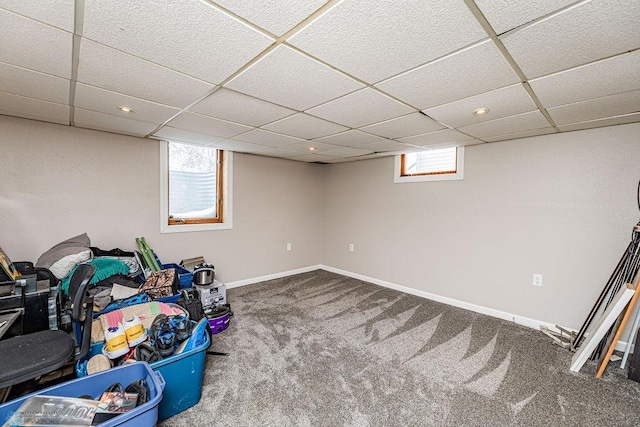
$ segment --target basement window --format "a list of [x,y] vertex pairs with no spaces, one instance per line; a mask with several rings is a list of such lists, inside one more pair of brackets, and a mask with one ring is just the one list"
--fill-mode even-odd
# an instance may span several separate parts
[[458,180],[463,180],[464,147],[454,147],[442,149],[434,149],[396,155],[395,158],[394,182],[399,183],[425,181]]
[[200,231],[227,229],[232,229],[231,202],[232,153],[211,147],[184,143],[160,141],[161,181],[161,233]]

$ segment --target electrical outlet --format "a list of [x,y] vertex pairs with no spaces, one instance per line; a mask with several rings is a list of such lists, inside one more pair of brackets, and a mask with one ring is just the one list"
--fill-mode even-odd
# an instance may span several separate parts
[[532,280],[532,285],[541,287],[543,284],[543,275],[541,274],[535,274],[534,272]]
[[354,244],[350,243],[352,244],[349,244],[349,250],[350,252],[354,252]]
[[292,249],[292,245],[289,241],[289,243],[287,243],[286,248],[287,251],[291,251]]

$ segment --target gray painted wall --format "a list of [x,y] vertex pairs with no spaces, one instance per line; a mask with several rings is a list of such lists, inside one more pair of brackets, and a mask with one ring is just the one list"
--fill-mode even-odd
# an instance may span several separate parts
[[[320,263],[321,166],[272,158],[234,154],[234,228],[230,230],[186,233],[160,234],[159,197],[159,145],[157,141],[0,116],[0,245],[13,260],[35,260],[54,244],[86,231],[93,244],[104,249],[119,247],[128,250],[135,248],[135,237],[144,236],[163,262],[177,262],[184,258],[202,255],[216,266],[216,278],[229,282],[283,272]],[[285,251],[287,241],[293,244],[292,252]]]
[[[216,265],[219,279],[231,282],[322,264],[419,290],[547,322],[578,328],[628,243],[632,227],[637,221],[636,188],[640,173],[640,123],[467,147],[464,181],[394,184],[392,157],[324,166],[239,154],[234,155],[234,230],[170,234],[159,234],[159,149],[156,141],[0,116],[0,244],[14,260],[36,260],[41,253],[60,241],[86,231],[95,245],[104,248],[134,249],[136,236],[144,236],[165,263],[201,254]],[[542,289],[531,286],[532,272],[545,275]],[[293,252],[286,252],[286,242],[293,242]],[[355,243],[355,252],[348,252],[348,243]]]
[[[322,261],[326,265],[446,297],[551,323],[574,327],[580,326],[630,240],[631,232],[639,217],[636,199],[636,189],[640,175],[640,123],[467,147],[465,151],[464,180],[393,184],[393,161],[392,157],[327,166],[324,171]],[[543,273],[543,288],[532,286],[532,273]],[[356,245],[353,254],[348,251],[349,243]]]

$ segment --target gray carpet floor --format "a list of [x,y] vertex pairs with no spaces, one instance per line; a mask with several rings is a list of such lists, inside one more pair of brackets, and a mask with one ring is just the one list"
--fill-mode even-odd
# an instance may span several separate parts
[[229,290],[227,295],[235,314],[229,328],[213,337],[213,350],[230,352],[230,357],[207,356],[201,402],[193,407],[165,421],[163,427],[212,425],[235,426],[640,426],[640,384],[627,379],[623,371],[611,364],[602,379],[594,379],[595,363],[589,362],[578,374],[568,371],[572,353],[554,345],[540,332],[508,322],[328,272],[320,270]]

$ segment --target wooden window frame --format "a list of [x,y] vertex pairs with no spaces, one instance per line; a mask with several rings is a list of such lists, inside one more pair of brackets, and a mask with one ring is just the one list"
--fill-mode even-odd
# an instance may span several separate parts
[[217,202],[218,218],[186,219],[179,219],[169,218],[169,150],[167,141],[160,140],[160,187],[160,233],[190,232],[233,229],[233,152],[225,150],[218,149],[218,161],[216,167],[217,179]]
[[217,149],[216,164],[216,201],[217,217],[213,218],[173,218],[170,214],[167,222],[169,226],[181,226],[191,224],[203,224],[224,223],[224,211],[223,207],[224,203],[223,191],[224,187],[223,182],[224,182],[223,169],[225,153],[224,150]]
[[[463,180],[464,160],[464,146],[456,147],[456,166],[455,171],[431,172],[424,172],[412,174],[407,174],[405,171],[406,167],[405,162],[405,154],[399,154],[395,156],[394,167],[394,183],[405,183],[414,182],[435,181],[458,180]],[[452,148],[450,147],[442,147],[445,148]]]

